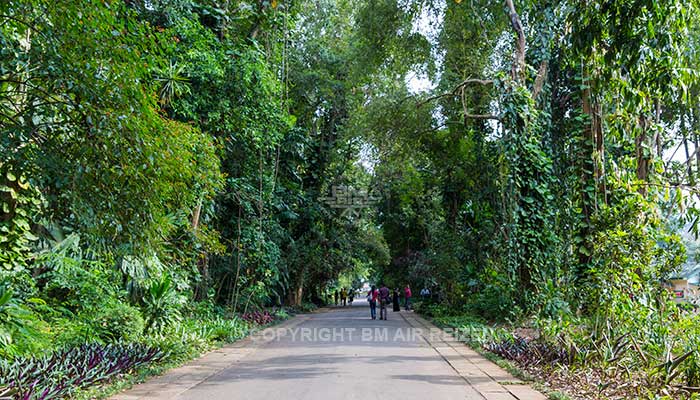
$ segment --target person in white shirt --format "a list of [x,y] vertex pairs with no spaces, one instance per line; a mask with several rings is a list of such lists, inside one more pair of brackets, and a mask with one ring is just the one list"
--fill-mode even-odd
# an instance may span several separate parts
[[421,297],[425,300],[429,299],[430,297],[431,292],[430,291],[427,287],[424,287],[420,292]]

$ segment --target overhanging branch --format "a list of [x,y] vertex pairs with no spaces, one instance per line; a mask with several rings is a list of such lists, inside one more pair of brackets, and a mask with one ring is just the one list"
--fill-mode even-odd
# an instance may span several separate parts
[[469,119],[486,120],[495,120],[500,121],[501,119],[499,116],[491,114],[465,114],[465,118]]
[[463,88],[471,84],[477,84],[486,86],[491,85],[495,82],[493,80],[468,78],[456,86],[452,91],[438,95],[432,96],[425,100],[417,103],[416,107],[419,108],[428,103],[432,101],[440,98],[454,96],[454,97],[459,96]]

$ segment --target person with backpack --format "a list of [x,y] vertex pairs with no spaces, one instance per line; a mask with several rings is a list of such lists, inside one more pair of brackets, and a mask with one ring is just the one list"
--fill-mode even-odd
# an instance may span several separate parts
[[379,293],[377,289],[376,290],[376,286],[372,285],[370,290],[367,295],[367,301],[369,302],[370,308],[371,319],[374,320],[376,319],[376,309],[377,301]]
[[380,320],[387,320],[387,306],[390,301],[390,290],[382,283],[379,290],[380,304]]

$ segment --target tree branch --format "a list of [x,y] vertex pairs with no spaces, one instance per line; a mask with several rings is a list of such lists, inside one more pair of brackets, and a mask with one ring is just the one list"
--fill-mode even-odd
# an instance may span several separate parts
[[419,108],[427,103],[440,98],[452,96],[456,97],[461,95],[459,93],[461,89],[470,84],[478,84],[486,86],[494,84],[494,80],[489,80],[468,78],[456,86],[452,91],[445,93],[429,97],[429,98],[421,102],[417,103],[416,107]]
[[486,86],[488,85],[492,85],[494,82],[494,80],[486,79],[487,80],[481,79],[476,79],[470,78],[465,80],[454,88],[453,93],[457,91],[460,88],[466,86],[470,84],[478,84]]
[[521,81],[526,69],[525,56],[526,47],[525,36],[521,21],[514,5],[513,0],[505,0],[506,7],[508,8],[511,25],[517,36],[515,59],[512,71],[512,76],[515,81]]
[[423,101],[419,102],[416,104],[416,108],[420,108],[424,105],[434,100],[445,97],[453,96],[455,97],[460,95],[450,92],[447,93],[445,93],[438,95],[432,96]]
[[501,119],[499,116],[491,114],[465,114],[465,118],[473,119],[486,120],[495,120],[500,121]]

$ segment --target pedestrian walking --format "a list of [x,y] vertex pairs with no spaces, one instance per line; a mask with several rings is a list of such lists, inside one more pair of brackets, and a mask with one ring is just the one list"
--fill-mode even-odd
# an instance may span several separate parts
[[339,294],[337,288],[334,292],[333,296],[334,298],[334,303],[336,307],[338,304]]
[[340,296],[341,298],[342,306],[344,307],[346,306],[347,298],[347,292],[345,288],[343,288],[342,287]]
[[387,320],[387,305],[390,300],[390,290],[383,284],[381,284],[381,288],[379,289],[380,313],[380,320]]
[[355,294],[353,289],[350,289],[348,295],[348,302],[351,307],[353,302]]
[[369,303],[370,307],[371,320],[375,320],[376,318],[376,311],[377,301],[379,293],[377,289],[376,290],[376,286],[372,285],[370,290],[367,295],[367,299]]
[[398,288],[395,288],[392,295],[393,312],[399,312],[400,310],[400,306],[399,299],[400,293]]
[[412,294],[411,291],[410,286],[411,285],[407,284],[404,290],[404,307],[406,311],[409,311],[411,307],[411,298]]

